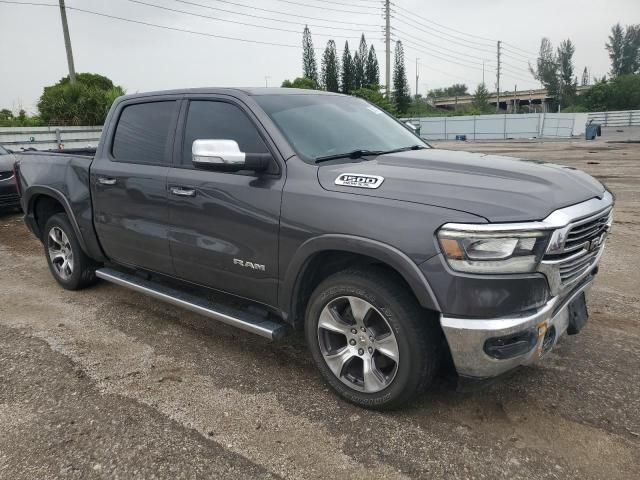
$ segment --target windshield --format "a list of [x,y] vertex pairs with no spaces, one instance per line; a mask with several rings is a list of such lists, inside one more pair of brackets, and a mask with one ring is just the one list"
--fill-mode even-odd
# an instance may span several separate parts
[[0,155],[8,154],[9,152],[6,150],[1,146],[0,147]]
[[257,102],[278,127],[296,152],[304,160],[311,161],[324,157],[345,154],[355,151],[385,152],[417,146],[424,148],[429,147],[426,143],[382,110],[359,98],[335,95],[322,95],[296,94],[274,95],[254,96]]

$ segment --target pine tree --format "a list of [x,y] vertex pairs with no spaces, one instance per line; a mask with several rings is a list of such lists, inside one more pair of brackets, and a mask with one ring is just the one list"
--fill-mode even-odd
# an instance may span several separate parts
[[366,74],[367,52],[367,46],[364,34],[362,34],[361,37],[359,47],[357,52],[354,56],[354,89],[358,89],[366,85]]
[[352,58],[349,49],[348,42],[349,41],[345,42],[345,46],[342,58],[341,85],[341,92],[345,94],[350,94],[354,88],[354,66]]
[[583,71],[581,83],[582,86],[588,86],[590,82],[589,81],[589,75],[587,67],[585,67]]
[[635,25],[627,25],[626,30],[624,48],[623,50],[624,60],[623,70],[622,74],[635,74],[640,73],[640,24]]
[[357,90],[362,87],[362,80],[363,82],[362,73],[362,69],[363,63],[360,57],[359,52],[355,51],[353,58],[353,90]]
[[410,91],[406,75],[403,46],[401,41],[396,42],[394,61],[393,80],[393,85],[394,89],[392,95],[393,100],[399,113],[406,113],[411,103]]
[[472,102],[473,107],[477,109],[481,113],[487,112],[490,108],[489,99],[490,93],[484,83],[479,83],[475,91],[474,96]]
[[557,50],[557,57],[559,88],[559,92],[558,101],[563,105],[568,101],[575,97],[576,93],[577,83],[574,76],[573,57],[576,49],[570,39],[561,42],[561,43]]
[[336,46],[334,40],[329,40],[323,55],[321,66],[321,79],[323,88],[331,92],[339,92],[339,85],[340,69]]
[[618,23],[612,27],[610,36],[605,46],[608,51],[611,62],[611,76],[616,77],[622,73],[624,66],[624,47],[625,43],[624,39],[625,35],[624,28]]
[[369,51],[366,64],[365,71],[365,86],[379,85],[380,79],[379,67],[377,58],[374,47],[375,46],[371,45]]
[[614,78],[621,75],[640,73],[640,25],[627,25],[625,30],[619,23],[612,27],[608,42],[606,44],[606,49],[608,50],[611,61],[611,76]]
[[317,83],[318,83],[318,76],[316,58],[310,31],[306,25],[303,34],[303,77],[310,79]]

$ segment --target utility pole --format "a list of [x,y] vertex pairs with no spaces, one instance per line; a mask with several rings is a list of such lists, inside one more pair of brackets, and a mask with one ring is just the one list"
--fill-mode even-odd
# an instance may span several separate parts
[[497,67],[496,71],[497,81],[496,85],[497,95],[497,102],[496,111],[499,112],[500,108],[500,85],[501,63],[501,41],[497,41]]
[[385,70],[386,92],[386,97],[389,98],[390,97],[391,69],[391,37],[390,14],[390,0],[385,0],[385,28],[386,60]]
[[74,84],[76,80],[75,70],[68,26],[67,21],[66,11],[65,4],[64,0],[59,0],[59,5],[61,17],[67,59],[69,72],[70,83]]
[[265,82],[265,87],[268,87],[268,80],[272,77],[268,76],[264,76]]
[[419,58],[416,58],[416,76],[415,78],[416,82],[415,97],[417,102],[418,96],[418,89],[419,73],[419,69],[418,71],[419,65],[418,67]]
[[517,113],[516,109],[517,95],[517,84],[515,84],[514,89],[513,105],[513,109],[512,113]]
[[482,82],[484,86],[485,84],[485,61],[483,58],[482,63]]

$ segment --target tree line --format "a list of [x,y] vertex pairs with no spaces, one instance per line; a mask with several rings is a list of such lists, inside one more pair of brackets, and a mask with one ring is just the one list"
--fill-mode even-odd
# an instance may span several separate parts
[[341,56],[338,52],[334,39],[328,41],[322,55],[319,70],[310,30],[305,25],[302,42],[302,76],[292,81],[286,80],[282,83],[282,87],[317,89],[357,96],[368,100],[393,114],[407,114],[411,103],[411,96],[406,74],[403,46],[399,40],[395,45],[393,72],[393,88],[390,98],[386,98],[381,91],[383,87],[380,82],[380,76],[379,65],[374,45],[367,46],[365,35],[361,35],[358,47],[352,55],[347,40]]
[[[535,65],[529,65],[529,70],[532,75],[549,93],[553,99],[550,105],[551,111],[578,112],[635,109],[640,109],[640,25],[629,25],[624,27],[619,23],[613,26],[604,47],[610,58],[609,77],[591,78],[587,66],[583,69],[579,80],[576,72],[574,62],[575,46],[570,39],[563,40],[556,48],[548,38],[542,38]],[[490,113],[496,109],[488,104],[488,100],[490,93],[484,84],[479,84],[474,95],[472,106],[459,109],[456,114]],[[469,95],[468,86],[458,83],[449,87],[430,90],[427,95],[428,99]],[[578,85],[590,88],[578,95]]]
[[[563,40],[556,49],[548,38],[542,38],[536,63],[530,66],[530,72],[554,97],[552,109],[559,107],[564,111],[596,111],[640,109],[640,24],[623,26],[619,23],[612,27],[604,47],[610,57],[610,70],[607,77],[591,78],[585,66],[578,81],[574,63],[575,46],[570,39]],[[416,116],[445,114],[431,105],[433,98],[469,95],[467,84],[455,83],[449,87],[433,89],[424,97],[420,95],[411,96],[406,74],[403,46],[398,40],[395,45],[391,94],[389,99],[382,92],[378,60],[374,46],[368,46],[363,33],[357,49],[352,55],[347,41],[340,56],[334,40],[328,41],[318,66],[310,30],[306,26],[303,33],[303,76],[292,81],[285,80],[281,86],[320,89],[362,97],[393,114]],[[0,126],[79,125],[102,125],[112,102],[125,91],[105,76],[91,73],[77,74],[77,82],[72,85],[66,76],[53,85],[45,87],[38,103],[38,115],[30,116],[22,109],[16,114],[8,108],[0,109]],[[495,107],[489,104],[490,91],[482,82],[475,88],[472,104],[447,114],[478,114],[495,112]],[[577,85],[591,87],[577,96]]]

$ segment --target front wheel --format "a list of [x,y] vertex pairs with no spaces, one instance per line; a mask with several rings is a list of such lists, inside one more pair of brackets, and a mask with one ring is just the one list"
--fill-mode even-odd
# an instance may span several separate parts
[[317,287],[310,299],[305,326],[306,337],[315,362],[324,377],[337,393],[351,402],[367,408],[387,409],[396,408],[414,397],[431,383],[440,362],[440,333],[434,318],[422,309],[416,300],[398,280],[384,270],[373,268],[343,271],[330,276]]

